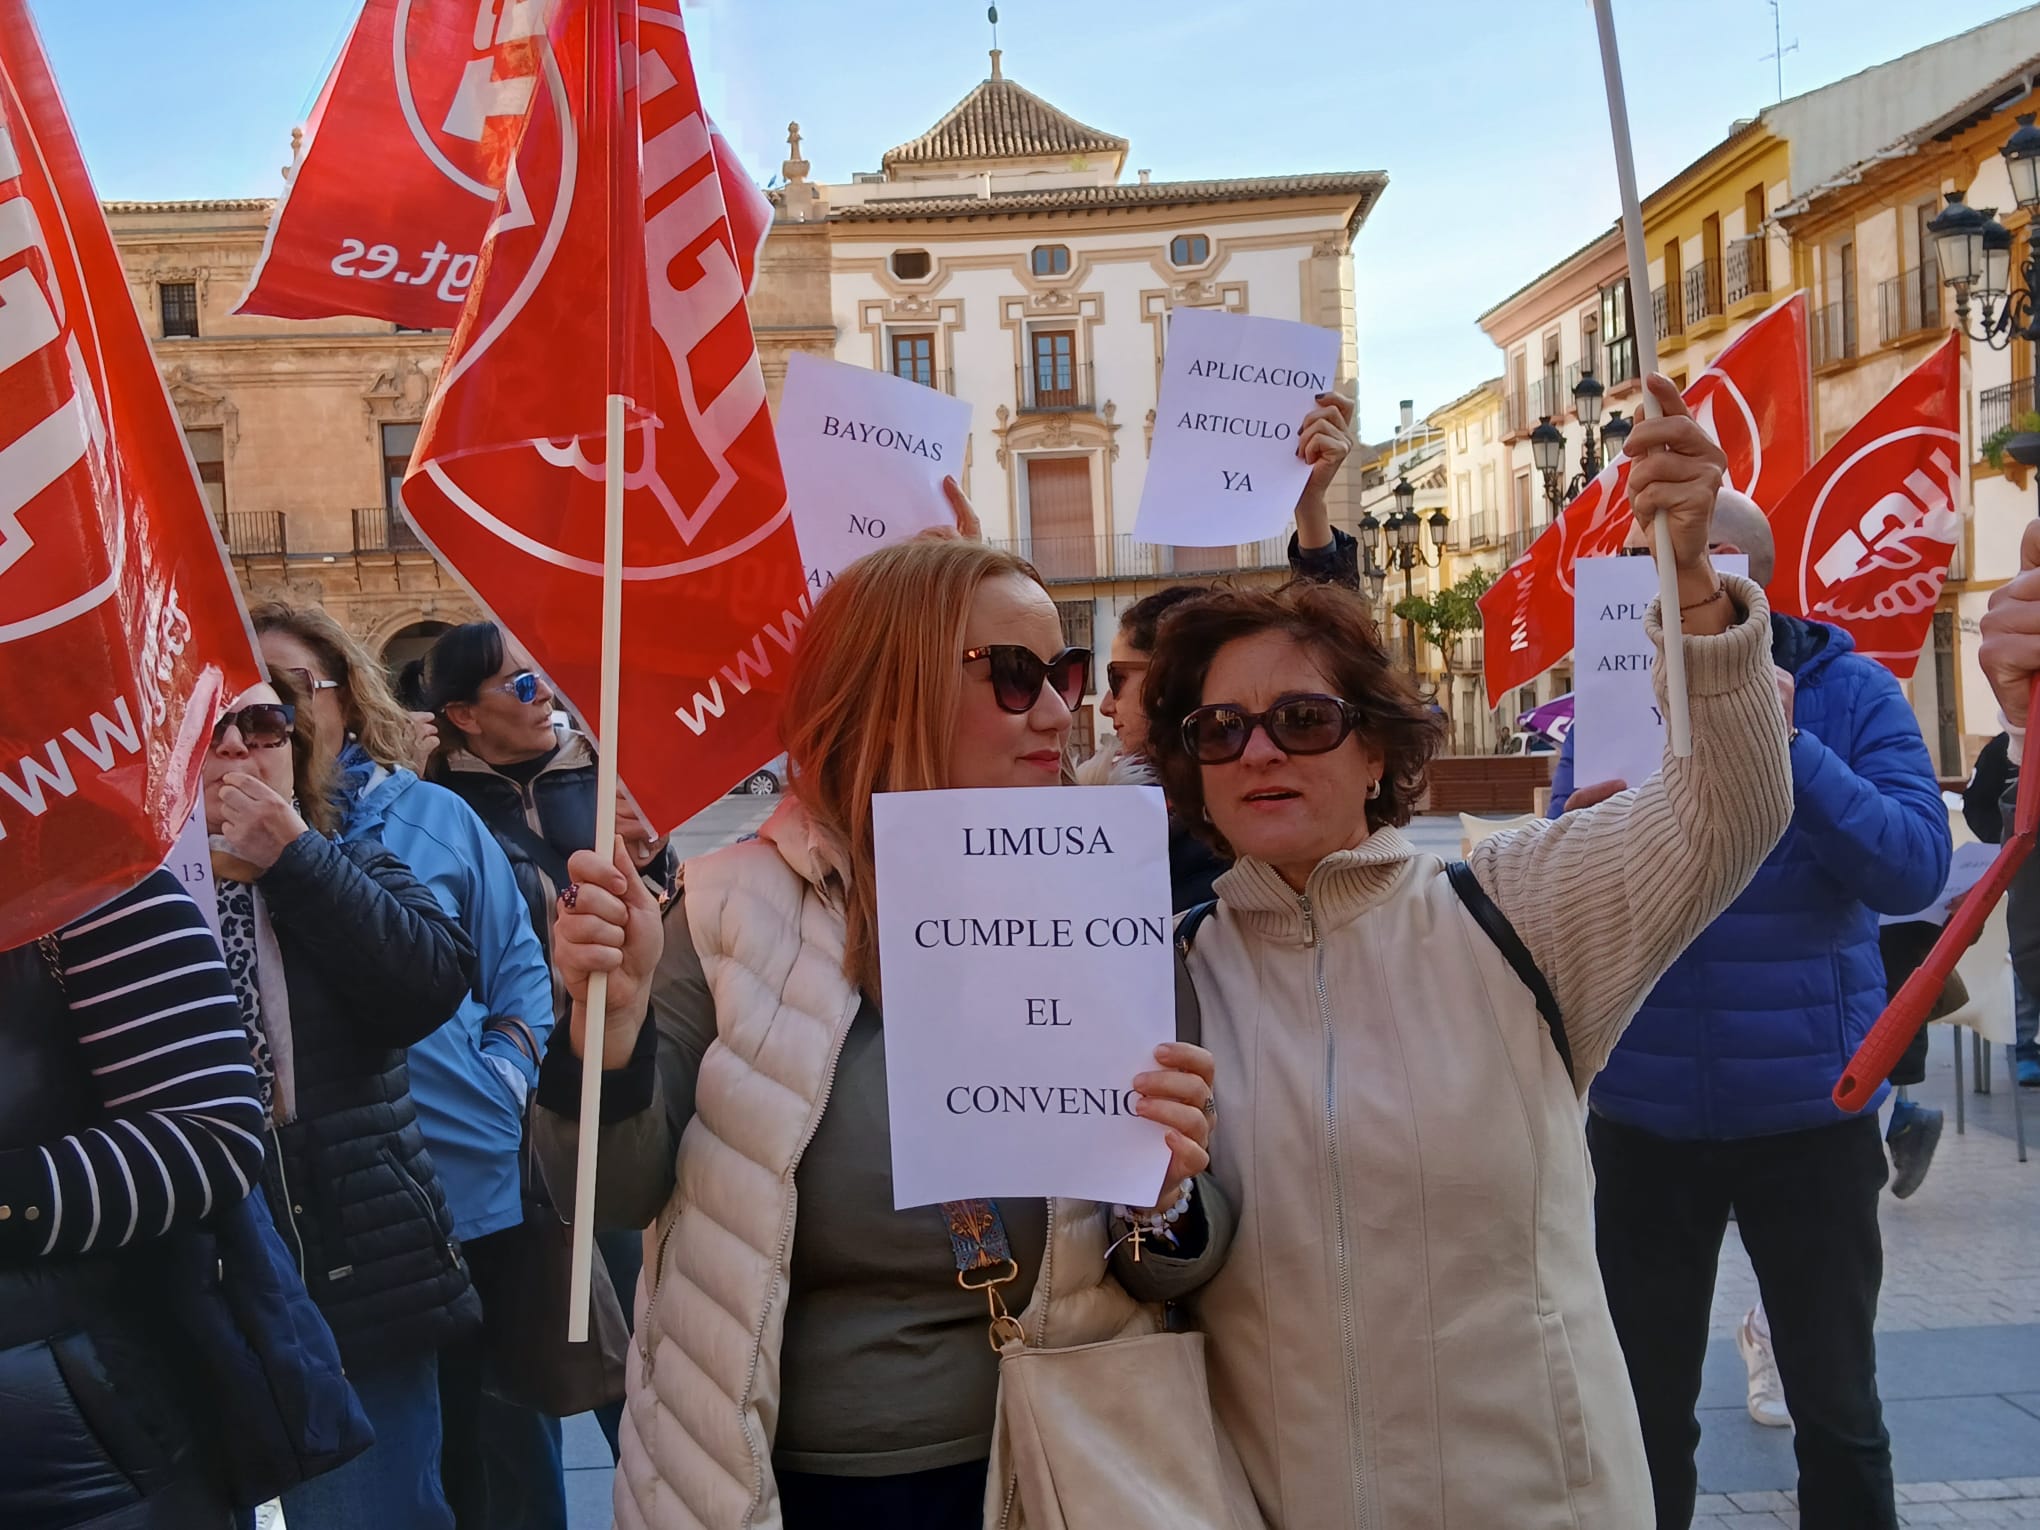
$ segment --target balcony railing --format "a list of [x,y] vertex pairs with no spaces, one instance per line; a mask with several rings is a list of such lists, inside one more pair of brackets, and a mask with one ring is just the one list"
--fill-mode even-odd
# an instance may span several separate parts
[[953,372],[946,370],[910,369],[896,371],[892,374],[947,394],[954,394]]
[[1607,387],[1612,388],[1637,380],[1639,371],[1636,343],[1632,335],[1606,342],[1605,351],[1607,371],[1604,381]]
[[1687,324],[1694,325],[1724,314],[1722,268],[1720,262],[1707,260],[1685,272],[1683,280],[1684,292],[1683,314]]
[[1918,268],[1906,271],[1881,283],[1879,293],[1882,342],[1887,345],[1898,343],[1911,337],[1935,331],[1942,327],[1941,286],[1937,264],[1930,261]]
[[1984,390],[1979,395],[1977,417],[1978,441],[1984,441],[2012,425],[2015,420],[2034,411],[2034,380],[2029,377]]
[[1043,536],[994,541],[992,545],[1028,560],[1050,584],[1103,580],[1157,579],[1190,574],[1217,574],[1286,569],[1288,565],[1288,537],[1280,536],[1234,547],[1208,548],[1175,548],[1136,541],[1129,533],[1107,536]]
[[1811,317],[1812,363],[1817,368],[1832,365],[1858,357],[1859,343],[1856,303],[1852,300],[1844,300],[1815,311]]
[[357,554],[423,550],[425,546],[400,513],[388,506],[355,508],[352,515],[354,550]]
[[1729,247],[1726,264],[1726,300],[1731,306],[1769,290],[1767,250],[1767,241],[1761,234],[1733,241]]
[[1497,528],[1495,511],[1487,510],[1474,513],[1466,519],[1466,546],[1470,549],[1485,548],[1494,542]]
[[1050,413],[1091,412],[1096,410],[1092,365],[1067,363],[1042,359],[1031,367],[1016,369],[1016,390],[1022,412]]
[[1509,394],[1505,401],[1508,435],[1522,435],[1534,428],[1542,418],[1563,413],[1570,407],[1570,400],[1548,397],[1546,379],[1541,377],[1526,384],[1522,391]]
[[1653,318],[1657,337],[1660,341],[1683,334],[1685,325],[1677,291],[1661,286],[1652,291]]
[[221,531],[230,553],[235,556],[269,556],[282,557],[288,555],[286,518],[282,512],[228,511],[221,518]]
[[1501,542],[1508,563],[1512,564],[1519,559],[1546,528],[1541,524],[1525,529],[1511,531]]

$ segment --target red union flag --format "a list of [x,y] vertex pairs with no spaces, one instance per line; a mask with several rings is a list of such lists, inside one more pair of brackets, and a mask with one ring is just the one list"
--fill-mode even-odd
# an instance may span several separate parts
[[134,311],[127,283],[24,0],[0,0],[0,696],[0,950],[42,935],[126,890],[164,860],[194,801],[204,745],[223,700],[261,678],[248,629],[197,479]]
[[[1802,293],[1776,308],[1742,334],[1683,393],[1688,406],[1729,458],[1727,482],[1767,508],[1781,499],[1811,459],[1811,425],[1808,405],[1805,299]],[[1485,632],[1485,681],[1490,703],[1559,662],[1573,646],[1573,568],[1578,558],[1610,556],[1621,546],[1632,520],[1626,489],[1628,460],[1619,456],[1563,510],[1557,520],[1480,600]]]
[[[547,22],[560,0],[368,0],[309,121],[303,156],[274,215],[263,255],[236,311],[299,319],[354,315],[375,317],[413,328],[453,328],[459,321],[493,218],[515,227],[534,217],[522,182],[509,174],[525,119],[557,63],[546,47]],[[711,124],[716,169],[734,228],[732,242],[748,285],[772,210]]]
[[[634,399],[627,434],[620,771],[648,816],[667,829],[706,805],[772,754],[788,659],[806,610],[805,590],[745,300],[745,278],[676,0],[566,0],[541,43],[540,84],[513,163],[521,215],[497,219],[403,488],[403,503],[422,537],[530,650],[551,679],[590,716],[598,693],[605,395],[622,390]],[[626,68],[617,146],[601,62],[620,12]],[[611,217],[610,169],[624,205]],[[612,332],[621,341],[621,361],[607,359]]]
[[1954,336],[1897,383],[1771,511],[1778,565],[1769,592],[1776,610],[1838,625],[1850,633],[1861,653],[1882,663],[1901,679],[1910,679],[1931,627],[1933,613],[1963,528],[1960,419],[1960,354]]

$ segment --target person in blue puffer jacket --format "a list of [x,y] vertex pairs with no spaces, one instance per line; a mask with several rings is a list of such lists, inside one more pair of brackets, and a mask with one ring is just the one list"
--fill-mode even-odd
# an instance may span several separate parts
[[[1790,723],[1795,810],[1788,830],[1741,896],[1672,965],[1640,1010],[1591,1092],[1588,1136],[1596,1177],[1597,1252],[1639,1407],[1661,1530],[1689,1525],[1695,1507],[1698,1398],[1720,1247],[1732,1212],[1757,1275],[1783,1393],[1777,1421],[1794,1424],[1802,1527],[1868,1530],[1897,1525],[1889,1445],[1876,1386],[1874,1326],[1882,1264],[1877,1201],[1888,1172],[1874,1107],[1848,1118],[1831,1103],[1832,1086],[1887,1002],[1877,918],[1928,906],[1946,882],[1952,850],[1947,813],[1918,723],[1895,679],[1834,626],[1773,613],[1773,654]],[[1775,563],[1769,525],[1752,501],[1725,490],[1714,514],[1715,553],[1747,553],[1752,579],[1769,584]],[[1623,782],[1573,788],[1570,736],[1553,783],[1552,816],[1614,796]],[[1751,1316],[1740,1339],[1752,1372],[1752,1405],[1772,1352]]]
[[[480,818],[455,794],[419,779],[409,765],[424,741],[392,695],[381,667],[323,610],[271,603],[252,613],[268,665],[289,672],[312,702],[320,739],[334,740],[342,843],[376,842],[398,857],[461,926],[477,949],[476,983],[450,1021],[408,1050],[411,1093],[459,1238],[484,1299],[498,1278],[502,1235],[524,1221],[521,1175],[524,1111],[554,1019],[551,974],[508,859]],[[566,1517],[560,1421],[488,1394],[483,1383],[480,1340],[441,1352],[442,1482],[460,1530],[484,1526],[521,1530],[564,1530]],[[504,1018],[523,1022],[536,1053],[528,1057]]]

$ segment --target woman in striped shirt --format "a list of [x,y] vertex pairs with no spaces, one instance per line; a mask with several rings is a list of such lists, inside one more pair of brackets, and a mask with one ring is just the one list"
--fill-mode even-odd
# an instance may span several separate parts
[[155,1243],[249,1192],[262,1173],[263,1125],[247,1038],[212,932],[175,877],[161,871],[52,939],[0,953],[0,1420],[0,1524],[12,1530],[57,1530],[116,1523],[125,1530],[228,1526],[230,1509],[204,1479],[169,1362],[135,1297],[138,1276],[145,1278]]

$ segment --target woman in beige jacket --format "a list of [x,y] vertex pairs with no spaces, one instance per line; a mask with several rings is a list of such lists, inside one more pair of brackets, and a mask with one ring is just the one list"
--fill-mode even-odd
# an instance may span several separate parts
[[[878,791],[1056,786],[1091,655],[1064,645],[1055,605],[1033,569],[976,541],[919,541],[877,552],[847,568],[818,603],[802,639],[783,720],[795,791],[754,840],[693,860],[665,925],[620,847],[613,865],[584,851],[555,931],[554,956],[574,1000],[570,1049],[555,1042],[542,1068],[534,1137],[554,1190],[572,1185],[587,974],[610,972],[597,1224],[655,1230],[657,1258],[647,1262],[630,1356],[615,1513],[623,1530],[880,1525],[911,1530],[980,1530],[999,1379],[983,1286],[994,1283],[1032,1346],[1064,1347],[1155,1329],[1154,1301],[1205,1273],[1197,1258],[1110,1262],[1108,1209],[1083,1201],[1004,1200],[996,1204],[1009,1249],[960,1282],[955,1219],[936,1206],[894,1211],[876,925],[871,798]],[[1212,1073],[1202,1048],[1169,1044],[1135,1080],[1140,1113],[1164,1125],[1175,1156],[1160,1192],[1205,1169]],[[1218,1258],[1228,1235],[1223,1207],[1200,1183],[1177,1252]]]
[[1459,876],[1401,836],[1439,729],[1387,653],[1359,600],[1323,587],[1218,594],[1165,619],[1144,692],[1154,756],[1172,801],[1236,858],[1190,948],[1189,964],[1218,1078],[1212,1173],[1239,1219],[1229,1260],[1189,1301],[1208,1342],[1215,1405],[1266,1519],[1279,1530],[1635,1530],[1651,1523],[1653,1502],[1632,1397],[1595,1262],[1580,1100],[1626,1023],[1673,956],[1739,892],[1787,824],[1792,793],[1762,590],[1709,567],[1706,532],[1723,460],[1662,378],[1651,380],[1667,418],[1638,423],[1628,443],[1637,518],[1670,517],[1677,554],[1694,750],[1644,786],[1597,808],[1484,840]]

